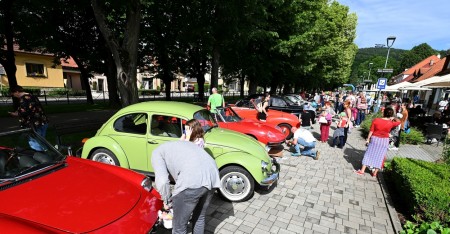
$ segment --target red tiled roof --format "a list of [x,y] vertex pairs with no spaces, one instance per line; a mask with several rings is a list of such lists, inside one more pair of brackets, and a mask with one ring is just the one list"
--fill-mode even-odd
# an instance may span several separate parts
[[67,59],[60,58],[62,59],[60,59],[61,63],[61,64],[63,67],[67,67],[78,68],[78,67],[74,60],[70,57]]
[[428,72],[428,69],[433,66],[430,66],[430,63],[433,59],[433,64],[437,64],[436,63],[441,60],[435,55],[432,55],[427,58],[421,61],[402,73],[402,74],[406,74],[410,75],[414,73],[417,69],[417,72],[420,68],[423,75],[424,71],[423,69],[427,69]]
[[[414,77],[414,73],[418,74],[416,73],[424,74],[426,73],[440,61],[440,58],[435,55],[431,55],[408,69],[397,75],[391,78],[391,80],[396,80],[402,77],[406,76],[407,77],[403,79],[399,82],[407,81],[411,81]],[[433,61],[432,65],[431,66],[431,61]]]
[[416,82],[424,80],[434,76],[439,72],[440,72],[443,70],[445,62],[450,58],[448,56],[441,59],[425,73],[417,79],[412,82]]

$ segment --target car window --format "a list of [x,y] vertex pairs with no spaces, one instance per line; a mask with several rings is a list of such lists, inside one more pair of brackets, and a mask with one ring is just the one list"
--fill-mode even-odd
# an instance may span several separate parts
[[65,157],[60,153],[43,138],[39,136],[33,131],[29,129],[28,129],[4,133],[0,133],[0,184],[8,178],[16,178],[31,173],[43,172],[43,168],[62,161]]
[[204,131],[206,132],[210,129],[218,125],[217,124],[217,123],[210,111],[203,109],[205,110],[200,110],[194,113],[193,117],[200,122],[201,125]]
[[218,113],[218,117],[216,120],[219,122],[237,122],[241,121],[241,119],[232,109],[228,107],[228,108],[223,109],[223,111],[219,111]]
[[280,107],[284,107],[286,106],[286,102],[282,99],[277,97],[273,97],[272,99],[271,97],[272,105],[273,106]]
[[152,115],[150,130],[150,133],[155,136],[159,136],[168,137],[178,138],[181,137],[182,133],[182,122],[180,118],[174,116],[164,115]]
[[121,132],[136,134],[142,134],[142,135],[146,134],[147,124],[147,114],[143,113],[135,113],[131,114],[128,114],[121,117],[116,120],[113,126],[116,131]]

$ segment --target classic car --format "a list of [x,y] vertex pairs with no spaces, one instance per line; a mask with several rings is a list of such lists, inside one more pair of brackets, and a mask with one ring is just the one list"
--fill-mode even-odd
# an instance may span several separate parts
[[2,233],[114,233],[124,230],[129,233],[147,233],[153,231],[158,219],[157,212],[162,208],[162,202],[157,191],[152,188],[151,178],[129,170],[75,157],[63,155],[45,140],[30,129],[0,133],[0,225]]
[[[303,106],[300,106],[286,98],[282,96],[272,95],[270,96],[269,105],[269,110],[276,110],[281,111],[295,115],[298,117],[301,113],[303,110]],[[250,100],[254,100],[258,103],[263,96],[262,94],[252,94],[244,99],[240,100],[235,103],[235,106],[240,107],[247,107],[252,108],[254,107],[253,103],[250,102]]]
[[278,180],[279,170],[279,164],[269,156],[263,144],[251,137],[243,134],[218,127],[217,123],[210,112],[202,107],[187,103],[167,101],[152,101],[134,104],[121,109],[106,122],[102,126],[97,132],[95,136],[85,142],[82,152],[82,158],[86,158],[101,162],[128,168],[149,175],[154,176],[151,160],[152,151],[161,144],[168,141],[179,140],[187,120],[196,119],[201,123],[205,133],[205,149],[215,160],[220,171],[221,181],[220,194],[226,199],[233,201],[245,201],[253,195],[256,183],[264,187],[269,187]]
[[241,118],[248,119],[259,122],[273,125],[278,126],[282,131],[287,139],[291,138],[293,134],[291,130],[292,127],[299,127],[299,118],[296,116],[285,112],[274,110],[269,110],[269,115],[264,123],[257,118],[257,111],[255,102],[253,100],[245,101],[247,103],[245,107],[241,107],[233,106],[232,108]]
[[286,137],[283,132],[281,128],[275,125],[268,123],[246,119],[241,118],[231,107],[227,107],[223,108],[218,108],[218,112],[216,120],[221,128],[225,128],[231,130],[237,131],[250,136],[261,142],[269,147],[276,147],[281,145],[285,141]]

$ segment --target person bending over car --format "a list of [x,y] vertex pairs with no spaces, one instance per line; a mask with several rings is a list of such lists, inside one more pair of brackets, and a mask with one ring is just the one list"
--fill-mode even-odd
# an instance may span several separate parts
[[[173,207],[173,228],[172,233],[187,233],[187,228],[189,219],[192,213],[192,221],[193,233],[204,233],[205,223],[205,214],[216,188],[220,188],[220,178],[218,169],[214,160],[204,149],[189,141],[172,141],[163,144],[156,148],[152,154],[151,162],[154,169],[156,188],[160,194],[166,209],[170,207],[170,201]],[[175,185],[172,193],[170,190],[169,174],[175,181]]]

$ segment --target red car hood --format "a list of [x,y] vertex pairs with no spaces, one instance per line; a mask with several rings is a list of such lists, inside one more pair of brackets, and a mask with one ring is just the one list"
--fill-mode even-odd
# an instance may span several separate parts
[[[0,213],[28,221],[40,225],[49,226],[64,231],[80,233],[81,232],[88,232],[110,223],[120,218],[131,210],[139,200],[141,195],[140,188],[111,173],[91,165],[80,160],[68,160],[68,166],[59,170],[7,189],[1,192]],[[88,180],[90,183],[83,183]]]
[[249,123],[253,123],[257,125],[263,125],[271,127],[277,129],[279,132],[280,130],[276,128],[278,128],[278,126],[274,124],[266,123],[262,123],[258,120],[254,119],[250,119],[246,118],[247,119],[242,119],[241,123],[242,122],[245,123],[245,122]]

